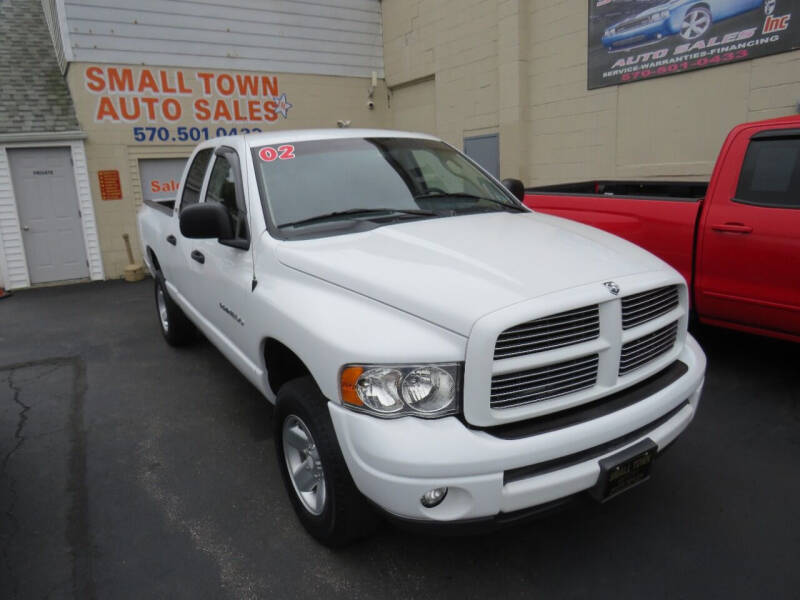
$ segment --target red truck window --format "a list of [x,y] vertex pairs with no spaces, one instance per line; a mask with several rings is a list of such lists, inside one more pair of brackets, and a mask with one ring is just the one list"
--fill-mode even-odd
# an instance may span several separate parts
[[784,137],[772,139],[755,139],[750,142],[743,163],[735,199],[736,201],[770,207],[791,208],[800,208],[800,137]]

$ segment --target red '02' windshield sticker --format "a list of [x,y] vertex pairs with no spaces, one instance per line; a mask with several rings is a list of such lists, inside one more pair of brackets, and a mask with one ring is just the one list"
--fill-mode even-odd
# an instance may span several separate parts
[[264,147],[259,152],[259,156],[262,161],[268,162],[272,162],[276,160],[289,160],[295,158],[295,147],[290,144],[277,146],[277,149],[272,147]]

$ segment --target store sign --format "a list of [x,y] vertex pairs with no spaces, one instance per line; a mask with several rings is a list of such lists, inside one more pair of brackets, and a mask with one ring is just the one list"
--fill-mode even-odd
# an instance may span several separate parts
[[742,61],[799,48],[800,40],[800,0],[635,0],[589,0],[588,89],[631,82]]
[[[274,123],[279,119],[287,119],[292,106],[285,93],[280,93],[278,76],[270,75],[161,68],[91,65],[86,67],[84,74],[85,89],[96,98],[94,121],[100,123],[125,124],[141,124],[143,139],[134,132],[137,141],[194,141],[191,129],[204,130],[203,126],[224,125],[248,125],[254,128]],[[184,134],[168,126],[195,123],[199,127],[183,126]],[[165,140],[159,128],[149,125],[162,125],[169,134]],[[210,137],[206,126],[206,133],[197,137]]]
[[122,199],[122,192],[119,171],[115,170],[102,170],[98,172],[98,177],[102,200],[118,200]]
[[175,199],[178,191],[187,159],[143,159],[139,160],[140,179],[142,188],[142,197],[146,200],[154,200]]

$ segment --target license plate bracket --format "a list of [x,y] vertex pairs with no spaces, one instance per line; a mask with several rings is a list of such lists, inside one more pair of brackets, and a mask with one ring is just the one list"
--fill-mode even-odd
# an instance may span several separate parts
[[599,461],[600,469],[600,474],[596,485],[590,489],[590,495],[600,502],[605,502],[649,479],[651,467],[658,452],[658,447],[649,437],[634,445]]

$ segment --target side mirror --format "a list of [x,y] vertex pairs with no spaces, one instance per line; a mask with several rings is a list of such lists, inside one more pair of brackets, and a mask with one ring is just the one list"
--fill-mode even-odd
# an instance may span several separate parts
[[525,201],[524,200],[525,192],[524,184],[518,179],[509,178],[502,180],[502,184],[521,202]]
[[216,238],[221,239],[229,239],[234,237],[231,221],[227,208],[218,202],[204,202],[188,206],[182,210],[179,217],[180,230],[183,237],[198,239]]

